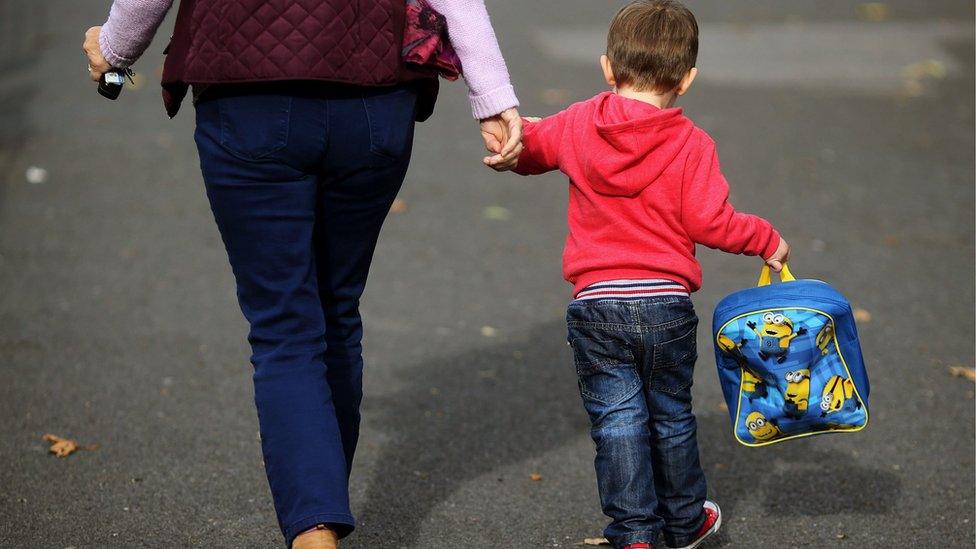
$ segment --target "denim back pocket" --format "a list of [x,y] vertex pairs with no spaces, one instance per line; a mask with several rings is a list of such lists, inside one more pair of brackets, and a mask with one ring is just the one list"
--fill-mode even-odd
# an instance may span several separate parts
[[697,343],[696,339],[698,319],[693,316],[665,331],[662,336],[667,340],[653,344],[653,355],[651,367],[650,388],[672,394],[676,394],[692,385],[693,381],[694,366],[697,359]]
[[389,161],[397,161],[410,154],[412,146],[417,98],[417,93],[412,87],[400,87],[378,92],[368,92],[363,98],[370,134],[370,152],[376,156]]
[[218,104],[220,123],[220,145],[230,153],[244,160],[255,161],[269,158],[286,147],[288,143],[292,97],[276,95],[253,94],[255,95],[226,96],[215,100]]
[[571,340],[581,394],[586,399],[609,405],[618,403],[631,396],[639,389],[641,382],[636,366],[633,353],[622,342],[589,338],[578,337]]

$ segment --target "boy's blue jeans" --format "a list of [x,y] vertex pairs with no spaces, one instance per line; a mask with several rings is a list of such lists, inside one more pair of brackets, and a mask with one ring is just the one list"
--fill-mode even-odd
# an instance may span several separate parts
[[416,94],[410,87],[368,89],[293,83],[238,86],[212,91],[197,104],[197,142],[207,194],[235,276],[240,306],[250,325],[254,388],[265,466],[279,522],[288,546],[297,534],[320,523],[330,524],[343,536],[355,525],[349,506],[348,477],[358,439],[362,393],[362,326],[359,304],[379,232],[405,176],[412,147]]
[[611,299],[571,302],[567,312],[569,341],[573,348],[581,395],[592,424],[591,434],[596,446],[596,473],[603,512],[613,520],[604,532],[616,548],[635,542],[656,543],[660,534],[671,547],[688,545],[704,521],[703,508],[706,492],[706,481],[700,464],[691,394],[696,352],[696,330],[698,321],[690,298],[670,296],[627,300]]

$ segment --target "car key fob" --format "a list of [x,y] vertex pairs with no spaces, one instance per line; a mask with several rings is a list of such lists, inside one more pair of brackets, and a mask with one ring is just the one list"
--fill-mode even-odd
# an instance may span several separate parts
[[98,93],[104,97],[111,100],[116,100],[119,96],[124,86],[126,77],[131,78],[132,72],[128,69],[117,69],[113,68],[102,75],[99,81],[98,89]]

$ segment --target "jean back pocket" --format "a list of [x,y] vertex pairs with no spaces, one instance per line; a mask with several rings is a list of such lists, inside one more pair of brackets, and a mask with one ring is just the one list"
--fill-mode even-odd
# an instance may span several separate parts
[[676,394],[692,385],[693,379],[694,366],[697,359],[697,318],[691,317],[688,322],[679,324],[671,334],[678,332],[677,336],[662,342],[653,344],[653,355],[650,376],[650,388],[672,394]]
[[217,98],[220,122],[220,145],[235,156],[245,160],[254,161],[270,158],[288,145],[292,97],[281,95],[252,94]]
[[633,353],[619,341],[577,337],[571,341],[581,394],[585,398],[605,404],[615,404],[633,395],[642,383],[635,362]]
[[417,97],[417,92],[411,87],[398,87],[391,91],[367,92],[363,99],[370,135],[370,153],[389,161],[397,161],[410,154],[412,145]]

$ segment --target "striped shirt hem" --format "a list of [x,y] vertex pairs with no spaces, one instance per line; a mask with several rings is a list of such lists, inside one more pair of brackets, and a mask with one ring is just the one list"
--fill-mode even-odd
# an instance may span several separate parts
[[593,283],[582,290],[576,295],[575,300],[616,299],[632,299],[669,296],[690,297],[689,293],[682,284],[666,279],[621,279]]

